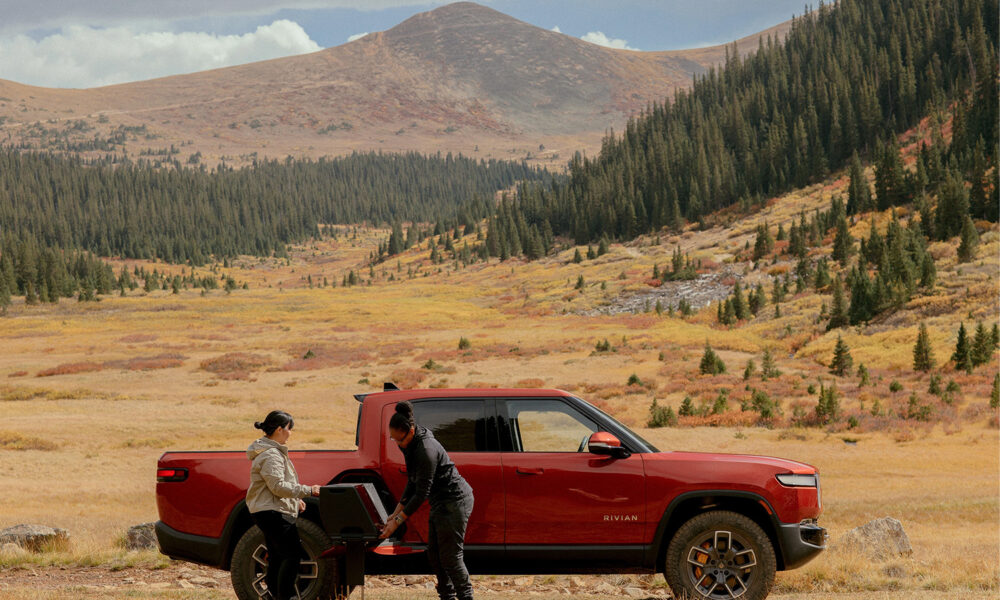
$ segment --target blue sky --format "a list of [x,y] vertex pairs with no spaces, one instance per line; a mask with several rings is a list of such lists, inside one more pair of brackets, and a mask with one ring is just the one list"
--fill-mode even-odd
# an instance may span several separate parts
[[[175,0],[39,0],[27,3],[22,0],[0,0],[0,78],[49,87],[91,87],[196,71],[309,52],[346,43],[352,35],[388,29],[413,15],[448,3],[422,0]],[[800,0],[485,0],[480,3],[537,26],[601,44],[643,50],[681,49],[723,43],[767,28],[804,12],[805,4]]]

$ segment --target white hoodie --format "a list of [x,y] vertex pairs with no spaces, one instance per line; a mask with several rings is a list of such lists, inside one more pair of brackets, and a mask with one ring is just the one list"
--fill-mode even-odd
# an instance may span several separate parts
[[298,499],[311,495],[311,487],[299,484],[296,471],[289,457],[288,447],[266,437],[254,441],[247,449],[247,457],[252,461],[250,486],[247,492],[246,503],[250,513],[272,510],[294,516],[298,514]]

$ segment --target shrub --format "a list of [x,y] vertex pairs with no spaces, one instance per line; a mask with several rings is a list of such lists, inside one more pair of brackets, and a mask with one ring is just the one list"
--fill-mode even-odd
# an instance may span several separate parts
[[751,399],[750,405],[754,411],[758,413],[762,419],[770,419],[777,415],[778,409],[777,404],[769,397],[767,393],[762,390],[754,389]]
[[646,426],[651,428],[670,427],[676,426],[677,422],[677,416],[671,407],[659,405],[655,397],[649,409],[650,416]]
[[638,376],[634,373],[629,376],[626,385],[631,386],[633,385],[640,386],[642,385],[642,382]]
[[458,344],[458,350],[465,350],[471,348],[471,343],[466,337],[461,337]]
[[204,360],[200,364],[201,369],[218,375],[239,373],[243,373],[269,365],[271,361],[268,357],[256,354],[238,352],[236,353],[229,353],[213,358]]
[[692,400],[689,396],[685,396],[678,411],[678,416],[693,416],[695,413]]
[[891,392],[898,392],[902,390],[903,388],[902,384],[895,380],[894,380],[890,383],[889,388]]
[[941,380],[941,376],[937,374],[932,374],[929,380],[928,393],[940,396],[942,393]]
[[78,363],[65,363],[49,369],[45,369],[37,373],[35,377],[42,377],[100,371],[104,368],[103,364],[91,362],[80,362]]
[[602,340],[604,341],[598,341],[595,346],[595,351],[599,353],[612,351],[612,347],[607,339]]

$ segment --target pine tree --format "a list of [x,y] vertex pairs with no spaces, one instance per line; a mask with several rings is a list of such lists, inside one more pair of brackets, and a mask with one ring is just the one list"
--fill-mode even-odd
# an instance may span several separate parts
[[751,316],[746,302],[743,296],[741,287],[738,281],[734,284],[734,288],[732,302],[733,311],[737,320],[747,320]]
[[699,368],[700,374],[715,375],[725,373],[726,368],[723,362],[712,349],[707,341],[705,347]]
[[835,420],[840,412],[839,395],[834,381],[829,388],[826,387],[821,383],[816,409],[816,413],[817,417],[821,423],[827,423]]
[[837,222],[836,230],[831,257],[838,262],[845,268],[853,252],[854,240],[850,233],[846,219],[842,215]]
[[930,343],[928,331],[925,324],[921,323],[919,329],[917,339],[913,349],[913,367],[915,371],[928,372],[934,367],[934,358]]
[[678,416],[693,416],[695,412],[691,398],[689,396],[685,396],[679,408],[678,412]]
[[968,373],[972,372],[974,366],[972,360],[970,344],[969,344],[965,327],[964,322],[959,325],[958,337],[954,352],[951,358],[955,365],[956,370],[964,370]]
[[961,231],[961,240],[958,249],[958,262],[962,263],[967,262],[973,259],[979,242],[979,237],[975,225],[970,217],[966,214]]
[[988,363],[993,353],[992,337],[986,329],[985,325],[980,321],[977,325],[971,348],[971,360],[974,367]]
[[6,315],[7,309],[11,303],[11,294],[6,279],[0,276],[0,315]]
[[849,325],[848,310],[843,292],[843,286],[839,273],[835,278],[832,285],[833,291],[833,297],[830,318],[826,328],[827,331]]
[[753,377],[756,373],[756,366],[752,358],[748,360],[743,375],[743,380],[748,380]]
[[846,375],[851,372],[853,365],[853,360],[850,354],[849,348],[839,335],[835,346],[833,358],[830,365],[830,372],[835,375],[842,376]]
[[855,151],[851,160],[849,175],[850,181],[848,191],[848,201],[846,209],[848,214],[853,214],[870,211],[874,208],[872,200],[871,191],[867,178],[865,177],[862,165],[856,151]]
[[993,380],[990,398],[990,408],[995,409],[1000,408],[1000,373],[996,373]]
[[777,368],[772,356],[769,348],[764,350],[761,367],[761,374],[762,380],[766,381],[766,380],[779,377],[781,373]]

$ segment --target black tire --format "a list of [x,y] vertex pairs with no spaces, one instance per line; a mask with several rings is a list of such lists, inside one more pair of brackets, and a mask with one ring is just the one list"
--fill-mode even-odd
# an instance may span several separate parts
[[712,511],[695,516],[681,526],[671,540],[666,555],[663,575],[676,598],[723,600],[762,600],[767,597],[774,583],[776,564],[774,549],[768,536],[754,521],[743,515],[727,511]]
[[[339,580],[338,560],[334,559],[318,559],[320,555],[332,545],[329,537],[321,527],[310,520],[299,518],[296,523],[304,551],[304,555],[296,585],[300,600],[310,600],[325,599],[338,596],[332,595],[334,590],[340,588],[336,584]],[[233,587],[239,600],[271,600],[271,596],[267,593],[264,578],[267,566],[267,554],[262,531],[255,524],[244,533],[234,549],[230,570]]]

